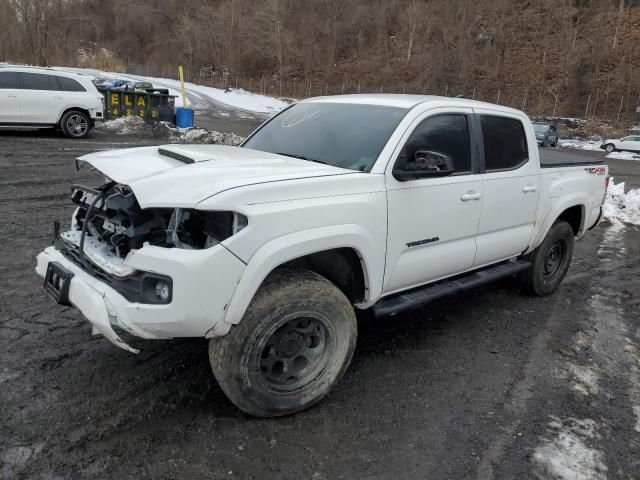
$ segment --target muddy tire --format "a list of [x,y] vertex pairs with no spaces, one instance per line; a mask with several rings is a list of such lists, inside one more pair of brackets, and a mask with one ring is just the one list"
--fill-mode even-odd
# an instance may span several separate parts
[[605,146],[604,144],[604,149],[607,153],[611,153],[617,150],[613,144],[606,144]]
[[230,400],[245,413],[260,417],[273,417],[292,414],[312,406],[323,398],[344,373],[353,355],[357,334],[356,316],[351,303],[335,285],[314,272],[284,269],[271,274],[257,292],[240,323],[232,327],[227,335],[209,341],[209,357],[213,372],[220,386]]
[[531,262],[531,267],[519,274],[519,281],[523,289],[531,295],[543,296],[548,295],[556,291],[568,271],[573,253],[574,247],[574,233],[572,228],[566,221],[557,221],[550,229],[541,245],[524,258]]
[[60,120],[60,129],[65,136],[72,138],[83,138],[87,136],[91,127],[90,118],[84,113],[77,110],[72,110],[65,113]]

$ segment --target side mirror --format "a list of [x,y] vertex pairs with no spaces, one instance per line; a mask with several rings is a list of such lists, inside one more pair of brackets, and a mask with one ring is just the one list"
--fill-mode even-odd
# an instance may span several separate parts
[[454,162],[451,156],[440,152],[425,150],[416,150],[413,154],[402,163],[396,165],[393,170],[393,176],[400,181],[404,181],[428,177],[441,176],[449,175],[455,172]]

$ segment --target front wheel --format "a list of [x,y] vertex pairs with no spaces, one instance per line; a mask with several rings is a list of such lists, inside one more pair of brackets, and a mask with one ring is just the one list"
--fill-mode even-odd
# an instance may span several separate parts
[[65,113],[60,120],[60,127],[64,135],[73,138],[84,138],[88,133],[91,126],[89,117],[84,112],[73,110]]
[[524,290],[533,295],[542,296],[548,295],[556,291],[568,271],[573,253],[574,245],[574,233],[572,228],[567,222],[560,220],[553,225],[540,245],[526,257],[532,265],[528,269],[519,274],[519,280]]
[[616,149],[614,145],[612,144],[606,144],[604,147],[604,148],[607,153],[611,153],[615,151]]
[[273,417],[291,414],[307,408],[321,400],[344,373],[352,357],[357,335],[357,324],[354,309],[343,293],[333,284],[314,272],[283,269],[269,276],[257,292],[240,323],[232,328],[226,336],[210,339],[209,356],[213,372],[220,386],[230,400],[244,412],[260,417]]

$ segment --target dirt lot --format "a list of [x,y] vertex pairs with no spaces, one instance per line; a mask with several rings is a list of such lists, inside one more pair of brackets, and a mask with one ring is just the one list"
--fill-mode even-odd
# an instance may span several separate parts
[[[53,219],[67,223],[72,209],[68,200],[69,184],[90,179],[73,171],[73,159],[86,152],[155,142],[97,132],[86,140],[72,141],[50,134],[0,134],[0,259],[0,470],[2,478],[57,479],[289,478],[328,479],[340,478],[501,479],[554,478],[553,471],[576,475],[559,478],[640,478],[640,300],[640,229],[630,226],[618,231],[604,222],[577,245],[571,269],[559,292],[547,298],[524,297],[509,281],[441,301],[409,314],[376,320],[362,318],[356,355],[345,377],[329,397],[307,412],[275,420],[259,420],[243,415],[224,397],[209,369],[205,340],[131,341],[142,353],[125,353],[99,337],[91,337],[89,326],[74,309],[56,306],[44,293],[34,270],[34,256],[49,243]],[[640,163],[611,161],[612,174],[638,188],[640,182]],[[555,150],[550,155],[574,155]]]

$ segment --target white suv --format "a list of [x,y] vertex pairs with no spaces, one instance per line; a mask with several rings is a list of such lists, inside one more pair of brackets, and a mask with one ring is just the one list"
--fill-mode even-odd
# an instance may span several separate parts
[[0,128],[46,128],[59,127],[64,134],[73,138],[84,138],[96,122],[103,120],[104,100],[89,76],[43,68],[9,66],[0,68]]
[[602,149],[609,153],[616,151],[625,151],[640,152],[640,135],[634,135],[616,139],[610,139],[604,140],[601,146]]

